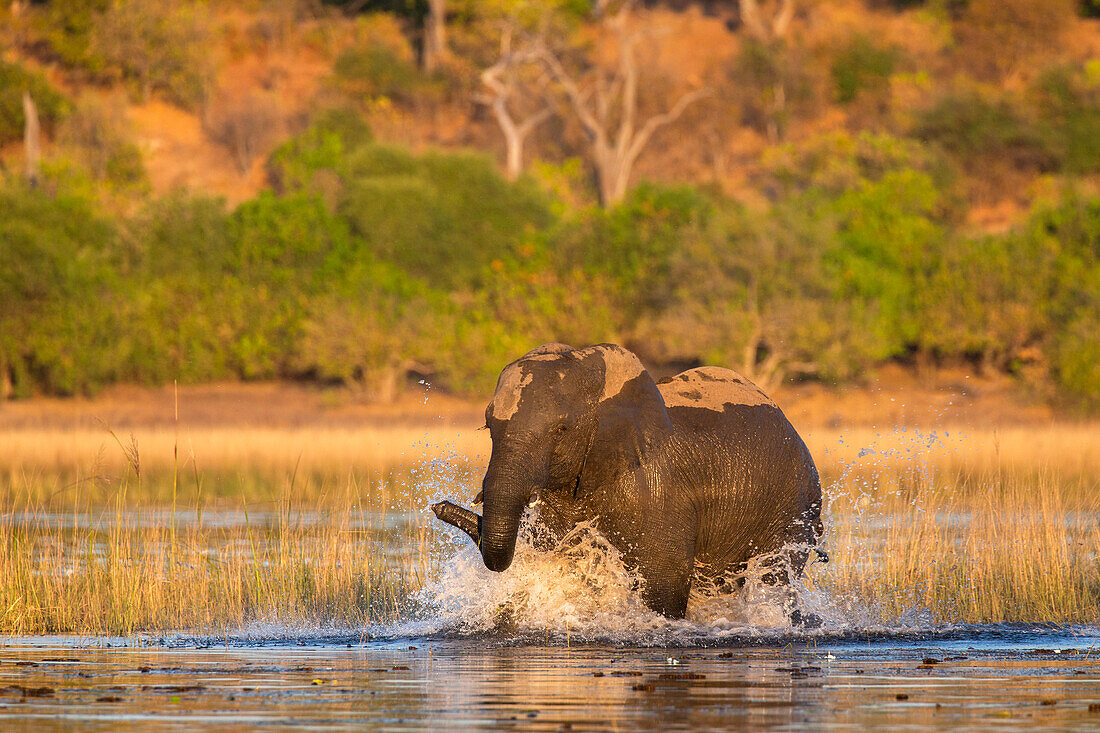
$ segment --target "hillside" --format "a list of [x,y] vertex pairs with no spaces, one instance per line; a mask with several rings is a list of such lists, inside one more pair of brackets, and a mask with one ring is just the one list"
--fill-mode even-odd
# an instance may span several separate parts
[[[1,235],[11,318],[0,332],[0,396],[84,393],[113,383],[287,378],[351,385],[383,401],[426,374],[454,393],[484,393],[498,364],[543,340],[626,342],[659,370],[709,361],[735,365],[765,384],[858,384],[887,365],[917,372],[958,369],[1011,382],[1059,408],[1090,409],[1100,398],[1100,12],[1093,2],[816,0],[618,3],[448,1],[440,49],[425,46],[433,20],[421,6],[381,2],[80,2],[13,3],[0,10],[0,91]],[[25,188],[22,92],[30,91],[43,127],[39,187]],[[513,123],[537,119],[510,169],[501,114]],[[79,307],[92,294],[110,313]],[[94,223],[79,232],[66,225],[74,216]]]

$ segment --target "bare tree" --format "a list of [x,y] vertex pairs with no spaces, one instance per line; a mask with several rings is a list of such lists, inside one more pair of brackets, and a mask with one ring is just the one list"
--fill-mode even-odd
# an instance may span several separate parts
[[653,116],[638,125],[638,70],[634,50],[644,35],[627,29],[631,3],[624,3],[614,15],[609,16],[605,22],[616,33],[618,45],[618,66],[605,73],[597,70],[593,81],[584,88],[570,75],[556,56],[544,47],[540,55],[553,78],[557,82],[590,141],[601,203],[606,206],[615,204],[622,200],[627,190],[632,169],[638,157],[657,130],[677,120],[691,104],[710,92],[704,87],[683,94],[668,111]]
[[523,166],[523,150],[527,136],[540,124],[551,116],[554,110],[545,102],[542,107],[519,120],[510,106],[522,90],[521,72],[525,67],[529,67],[538,60],[540,47],[525,43],[523,48],[513,50],[514,28],[509,24],[502,30],[500,59],[481,73],[481,81],[492,94],[479,95],[476,100],[489,106],[500,127],[505,139],[506,153],[506,175],[511,180],[515,180],[521,174]]
[[29,184],[33,187],[38,184],[39,177],[41,152],[40,139],[40,124],[36,106],[29,92],[25,90],[22,99],[24,114],[24,123],[25,172]]
[[795,9],[794,0],[778,0],[778,8],[773,15],[770,23],[766,23],[757,0],[739,0],[740,14],[743,23],[756,40],[766,43],[785,38],[794,15]]
[[431,72],[437,68],[440,60],[447,51],[445,18],[446,12],[446,0],[428,0],[428,12],[424,22],[424,31],[422,55],[422,63],[424,71]]

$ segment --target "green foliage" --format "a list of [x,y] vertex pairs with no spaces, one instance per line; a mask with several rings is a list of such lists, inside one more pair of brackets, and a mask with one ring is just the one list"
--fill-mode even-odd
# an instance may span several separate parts
[[882,48],[876,45],[870,37],[863,35],[857,35],[841,48],[832,61],[831,71],[836,97],[842,104],[852,103],[862,91],[880,91],[885,88],[898,63],[898,51],[893,48]]
[[1075,174],[1097,172],[1100,167],[1100,80],[1091,79],[1080,69],[1068,66],[1059,66],[1048,70],[1038,78],[1031,91],[1031,96],[1039,117],[1047,144],[1060,163],[1062,169]]
[[959,160],[970,170],[977,168],[981,162],[998,161],[1002,164],[1008,163],[1018,169],[1053,170],[1057,164],[1056,153],[1042,136],[1007,99],[989,99],[977,93],[960,92],[948,94],[922,113],[913,132],[916,138],[940,147]]
[[232,278],[232,251],[229,218],[221,199],[191,197],[179,194],[152,201],[130,221],[126,233],[122,272],[132,287],[130,292],[142,316],[134,329],[142,332],[145,349],[140,353],[137,369],[143,381],[158,383],[173,379],[189,382],[236,377],[231,365],[230,347],[239,329],[239,322],[227,306],[236,300]]
[[337,59],[334,66],[334,73],[338,88],[350,97],[366,98],[375,97],[386,97],[406,104],[415,98],[421,75],[413,62],[402,58],[391,49],[384,46],[357,47],[344,50]]
[[66,98],[56,91],[41,74],[31,72],[19,65],[0,60],[0,144],[22,139],[25,123],[23,105],[23,94],[28,91],[36,106],[40,122],[44,129],[50,131],[70,110],[70,105]]
[[4,372],[16,394],[28,394],[38,389],[64,395],[90,391],[108,382],[131,377],[125,343],[115,337],[126,310],[114,268],[116,233],[111,224],[98,215],[87,200],[74,196],[53,197],[14,185],[0,188],[0,314],[0,372]]
[[52,56],[67,66],[89,69],[94,72],[102,68],[102,60],[91,50],[92,38],[96,22],[110,6],[112,0],[49,0],[35,17],[33,25],[43,44]]
[[436,286],[450,287],[476,285],[487,265],[512,253],[530,235],[551,222],[548,203],[529,181],[505,182],[486,155],[431,152],[418,156],[398,148],[371,144],[356,149],[345,161],[344,190],[339,210],[349,221],[354,232],[366,241],[371,252]]
[[712,212],[712,203],[696,189],[687,186],[671,187],[643,184],[630,191],[622,203],[611,209],[591,208],[557,235],[554,255],[555,268],[565,273],[578,269],[589,275],[602,277],[614,289],[622,317],[628,320],[649,308],[657,306],[667,290],[672,257],[696,228],[704,225]]
[[336,109],[323,112],[314,123],[302,133],[292,138],[272,152],[267,162],[268,178],[279,193],[304,189],[322,191],[326,184],[333,184],[341,177],[346,176],[346,158],[350,151],[371,141],[372,135],[367,125],[357,113],[348,109]]
[[169,100],[185,108],[195,108],[204,100],[213,74],[209,52],[209,34],[203,6],[195,2],[176,3],[171,0],[117,0],[93,20],[91,48],[102,61],[102,70],[96,73],[100,78],[123,81],[132,85],[141,99],[145,99],[155,92],[161,93]]

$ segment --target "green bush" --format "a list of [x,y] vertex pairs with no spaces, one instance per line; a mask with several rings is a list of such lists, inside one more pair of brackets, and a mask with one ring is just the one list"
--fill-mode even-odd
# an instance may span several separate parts
[[1048,70],[1037,79],[1031,90],[1032,101],[1036,109],[1044,139],[1063,170],[1075,174],[1092,173],[1100,170],[1100,86],[1100,82],[1088,79],[1080,68],[1060,66]]
[[421,81],[420,72],[411,60],[403,59],[391,49],[383,46],[351,47],[342,52],[334,64],[333,71],[337,87],[348,96],[359,98],[386,97],[405,104],[414,101]]
[[25,125],[23,105],[23,93],[29,92],[36,106],[41,126],[49,132],[70,110],[70,105],[66,98],[56,91],[41,74],[28,71],[21,66],[0,60],[0,144],[22,139]]
[[378,258],[391,262],[436,287],[469,287],[478,284],[489,263],[510,256],[521,244],[552,221],[548,200],[528,181],[510,183],[504,180],[488,157],[471,153],[449,153],[431,152],[417,156],[403,149],[372,144],[360,147],[348,156],[340,212]]
[[236,332],[231,348],[233,368],[243,377],[250,379],[289,375],[293,373],[294,353],[301,333],[302,323],[309,301],[327,291],[359,253],[363,246],[352,237],[346,221],[332,214],[317,197],[303,193],[282,197],[262,192],[258,197],[241,205],[231,216],[229,233],[231,253],[229,264],[231,300],[225,309],[234,315]]
[[611,209],[591,208],[555,235],[553,258],[553,268],[564,273],[579,269],[589,275],[602,277],[615,291],[621,318],[629,320],[646,310],[659,307],[675,284],[669,280],[671,259],[698,227],[704,226],[713,212],[713,203],[697,189],[689,186],[670,187],[643,183],[629,192],[624,201]]
[[240,321],[227,306],[240,286],[232,277],[233,257],[229,218],[222,199],[174,195],[152,201],[128,223],[123,273],[130,285],[130,293],[141,316],[134,329],[143,332],[141,360],[138,366],[142,381],[158,383],[177,378],[184,383],[237,377],[230,362],[230,344],[240,328]]
[[1056,383],[1061,389],[1063,394],[1087,408],[1095,408],[1100,405],[1100,336],[1100,281],[1100,276],[1091,286],[1090,303],[1077,311],[1058,336],[1053,355],[1053,371]]
[[327,183],[329,187],[347,175],[346,160],[349,152],[372,141],[373,137],[369,128],[358,113],[350,109],[343,108],[324,111],[306,130],[275,149],[268,159],[266,166],[269,181],[277,192],[284,193],[301,190],[324,192]]
[[882,48],[876,45],[870,37],[863,35],[857,35],[841,48],[833,60],[831,67],[831,72],[836,98],[842,104],[852,103],[862,91],[882,93],[887,87],[889,79],[896,69],[899,54],[896,48]]
[[117,0],[108,5],[104,11],[93,15],[90,50],[94,55],[94,64],[89,64],[98,79],[128,83],[140,99],[144,100],[156,92],[183,108],[195,109],[205,100],[214,72],[210,53],[211,35],[206,21],[205,8],[195,2],[174,2],[170,0]]
[[91,50],[93,32],[97,21],[110,6],[111,0],[53,0],[36,9],[32,24],[37,37],[51,56],[69,68],[81,68],[96,72],[102,69],[102,59]]
[[65,194],[54,198],[39,190],[27,190],[15,184],[0,188],[0,314],[0,368],[18,396],[40,391],[64,395],[89,392],[109,382],[133,377],[125,341],[116,337],[126,318],[128,307],[122,296],[115,266],[117,251],[117,230],[85,199]]
[[989,99],[977,93],[963,92],[949,94],[921,113],[912,133],[917,139],[939,146],[962,163],[967,170],[976,170],[982,167],[982,162],[994,161],[1000,164],[1008,164],[1017,169],[1048,171],[1056,169],[1058,164],[1058,153],[1015,106],[1005,99]]

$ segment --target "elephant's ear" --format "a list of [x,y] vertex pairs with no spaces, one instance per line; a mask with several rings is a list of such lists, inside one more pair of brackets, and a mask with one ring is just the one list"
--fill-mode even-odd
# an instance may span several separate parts
[[585,468],[590,472],[633,470],[639,466],[650,452],[663,446],[671,434],[672,426],[661,394],[636,355],[616,345],[603,344],[574,352],[577,358],[594,363],[603,373],[603,388],[595,409],[598,424]]

